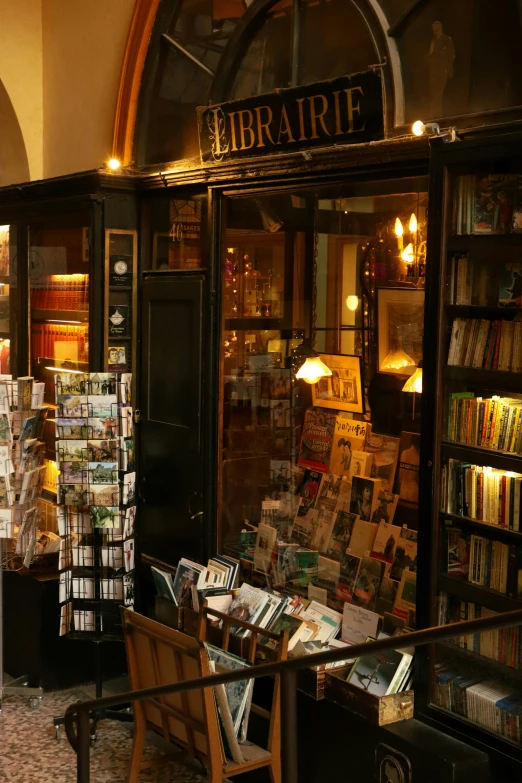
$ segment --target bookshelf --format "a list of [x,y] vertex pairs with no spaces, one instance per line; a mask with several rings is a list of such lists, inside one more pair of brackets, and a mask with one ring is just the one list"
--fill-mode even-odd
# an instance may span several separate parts
[[[500,144],[497,140],[467,141],[462,145],[433,145],[430,213],[432,217],[428,238],[425,346],[423,398],[423,417],[431,416],[421,455],[421,495],[428,524],[419,534],[419,561],[427,566],[418,578],[418,612],[426,624],[446,623],[522,607],[522,524],[520,496],[522,484],[522,450],[518,444],[522,429],[522,276],[522,176],[519,140],[514,134]],[[520,643],[515,628],[504,635],[432,646],[419,655],[418,711],[426,720],[447,725],[448,729],[494,754],[522,761],[521,744],[507,727],[518,720],[520,685]],[[485,716],[488,710],[499,718],[496,723]],[[509,660],[505,651],[515,637]]]

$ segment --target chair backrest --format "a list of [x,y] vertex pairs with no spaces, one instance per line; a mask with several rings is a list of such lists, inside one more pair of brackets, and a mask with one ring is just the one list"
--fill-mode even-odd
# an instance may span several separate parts
[[[127,609],[123,613],[123,623],[131,689],[141,689],[199,678],[210,674],[208,657],[201,643],[195,639]],[[216,710],[212,689],[206,688],[179,694],[169,694],[165,696],[136,703],[136,708],[142,710],[148,725],[161,733],[166,741],[174,741],[185,746],[190,754],[206,759],[209,765],[222,763],[222,759]]]

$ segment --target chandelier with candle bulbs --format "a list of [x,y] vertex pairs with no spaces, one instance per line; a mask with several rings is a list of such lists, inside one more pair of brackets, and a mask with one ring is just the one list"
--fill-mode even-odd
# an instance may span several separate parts
[[399,280],[412,283],[418,287],[424,286],[426,265],[426,221],[420,221],[413,211],[406,225],[400,216],[396,217],[393,226],[393,232],[396,238],[399,263]]

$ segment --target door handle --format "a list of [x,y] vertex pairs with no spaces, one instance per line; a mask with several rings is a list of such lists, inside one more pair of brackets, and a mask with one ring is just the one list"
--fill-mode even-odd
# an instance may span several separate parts
[[188,501],[188,511],[190,519],[193,520],[201,516],[203,516],[204,511],[199,511],[195,513],[192,512],[191,503],[192,499],[194,496],[198,497],[198,493],[193,491],[192,495],[189,496]]

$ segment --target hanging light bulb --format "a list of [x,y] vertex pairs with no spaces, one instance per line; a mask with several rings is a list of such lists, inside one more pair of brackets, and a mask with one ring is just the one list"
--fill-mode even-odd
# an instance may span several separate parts
[[352,311],[356,311],[359,305],[359,299],[357,296],[353,295],[349,295],[346,299],[346,305],[348,309]]
[[394,231],[398,241],[398,249],[401,250],[403,249],[403,239],[404,229],[401,221],[399,217],[397,217],[395,223]]
[[401,256],[402,260],[408,263],[413,263],[415,257],[414,255],[414,251],[412,243],[409,243],[402,253]]
[[310,384],[317,383],[318,380],[323,377],[328,377],[332,375],[332,372],[328,366],[317,356],[308,357],[304,362],[296,374],[296,379],[301,379]]
[[409,229],[410,233],[415,234],[416,234],[418,228],[418,224],[417,219],[415,213],[412,213],[409,223]]

